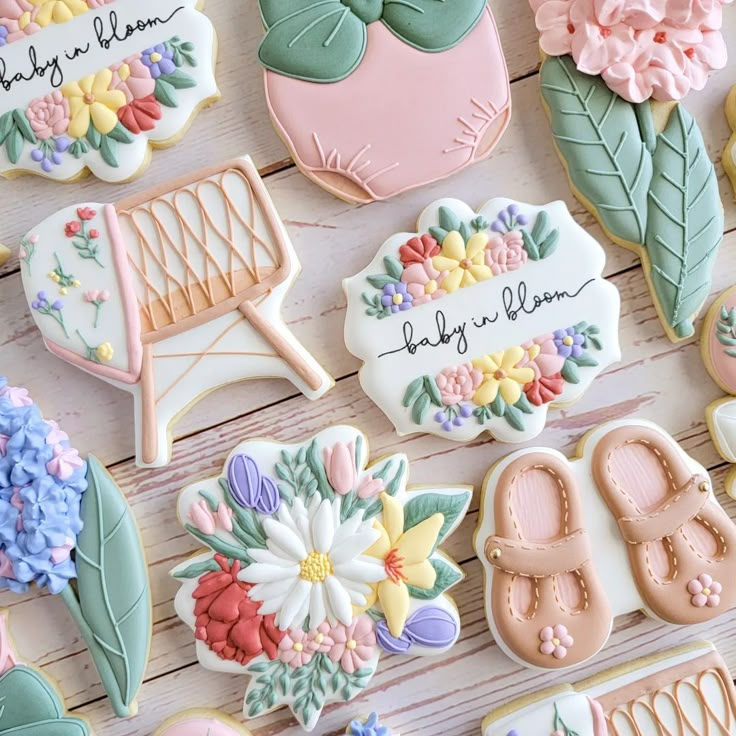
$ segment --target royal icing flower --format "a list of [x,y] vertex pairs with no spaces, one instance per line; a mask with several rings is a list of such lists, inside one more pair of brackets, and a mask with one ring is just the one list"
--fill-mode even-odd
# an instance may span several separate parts
[[525,386],[524,393],[531,404],[535,406],[541,406],[551,402],[564,391],[565,382],[560,373],[548,376],[542,376]]
[[114,348],[110,342],[104,342],[95,348],[95,353],[98,360],[102,362],[109,362],[113,359],[114,355]]
[[85,463],[76,449],[59,445],[54,446],[54,454],[47,464],[47,468],[48,472],[63,481],[69,480],[74,474],[78,470],[85,467]]
[[137,54],[127,58],[122,62],[109,67],[112,73],[111,89],[122,91],[125,95],[127,103],[146,98],[154,94],[156,81],[152,76],[150,67],[143,63],[141,54]]
[[485,249],[489,241],[488,235],[484,233],[477,233],[471,236],[467,243],[459,231],[451,231],[443,241],[440,254],[433,258],[433,264],[436,270],[442,272],[447,271],[447,275],[442,279],[442,287],[446,292],[451,293],[489,278],[493,276],[492,270],[485,264]]
[[329,656],[332,661],[339,664],[346,673],[351,674],[362,668],[373,658],[376,641],[374,623],[370,617],[363,615],[358,617],[348,626],[339,625],[331,630],[330,637],[334,643],[329,652]]
[[432,258],[440,253],[440,247],[435,238],[428,234],[425,234],[420,237],[413,237],[398,249],[401,262],[404,266],[409,266],[413,264],[422,264],[427,260]]
[[330,484],[338,494],[345,495],[353,489],[357,481],[357,473],[355,457],[355,443],[346,444],[338,441],[331,447],[325,447],[323,451],[325,470]]
[[392,314],[401,311],[406,311],[412,307],[413,297],[408,290],[407,284],[400,282],[396,284],[392,283],[387,284],[384,288],[381,300],[382,305],[391,309]]
[[543,627],[539,634],[540,644],[539,651],[545,655],[551,655],[558,659],[563,659],[567,656],[567,651],[574,645],[574,640],[564,625],[558,624],[553,627],[549,626]]
[[167,49],[164,44],[159,44],[155,46],[147,49],[142,52],[141,60],[144,65],[149,68],[152,79],[157,79],[162,75],[172,74],[176,70],[176,66],[173,60],[173,51]]
[[17,41],[40,30],[40,26],[35,20],[34,16],[38,14],[38,9],[27,0],[0,0],[0,47]]
[[519,269],[527,263],[528,259],[527,251],[525,250],[523,236],[519,230],[513,230],[501,236],[496,236],[489,241],[485,254],[486,265],[490,267],[494,276]]
[[160,105],[152,94],[146,98],[134,100],[118,111],[118,118],[123,126],[128,130],[134,134],[140,134],[141,132],[153,130],[156,126],[157,122],[161,120],[163,115]]
[[528,367],[519,367],[519,363],[524,357],[524,350],[520,347],[515,347],[508,350],[484,356],[472,362],[473,367],[483,374],[483,382],[473,396],[473,402],[479,406],[483,406],[494,402],[499,394],[505,403],[512,405],[517,403],[522,393],[522,387],[534,380],[535,376],[534,371]]
[[375,478],[370,474],[366,474],[363,478],[357,490],[357,494],[360,499],[366,499],[371,498],[383,492],[385,488],[383,481],[379,478]]
[[404,270],[401,277],[402,282],[406,284],[408,291],[412,297],[414,307],[442,297],[447,293],[441,287],[441,283],[448,273],[436,271],[432,259],[428,259],[421,263],[411,263]]
[[568,328],[557,330],[553,333],[553,339],[559,355],[564,358],[578,358],[583,354],[585,347],[585,336],[577,332],[573,326]]
[[281,661],[293,668],[299,668],[309,663],[314,655],[314,650],[311,648],[307,632],[297,628],[291,631],[284,636],[279,645],[279,657]]
[[328,622],[324,622],[315,629],[309,632],[308,645],[312,651],[320,653],[328,653],[335,643],[332,634],[332,629]]
[[101,135],[107,135],[115,128],[118,123],[117,111],[127,103],[124,93],[118,90],[110,89],[110,85],[112,81],[112,72],[108,69],[104,69],[96,74],[88,76],[76,82],[65,84],[62,88],[62,92],[69,102],[71,113],[71,120],[68,132],[72,138],[81,138],[86,136],[91,123]]
[[560,354],[554,333],[548,333],[534,339],[533,344],[526,344],[521,347],[528,349],[533,345],[535,348],[533,360],[530,361],[529,365],[535,372],[536,377],[549,377],[560,373],[565,363],[565,358]]
[[44,97],[33,100],[25,111],[25,115],[37,137],[42,140],[46,140],[52,137],[61,135],[67,131],[70,119],[70,105],[60,91],[56,90]]
[[86,0],[28,0],[32,5],[39,8],[35,20],[42,28],[52,23],[58,24],[67,22],[76,16],[85,13],[89,9]]
[[389,728],[380,724],[377,713],[372,713],[366,721],[355,720],[351,721],[346,732],[350,736],[391,736],[391,732]]
[[696,578],[692,580],[688,583],[687,589],[691,596],[691,602],[694,607],[718,607],[720,603],[720,594],[722,590],[722,585],[716,581],[708,573],[702,573]]
[[383,508],[383,523],[377,522],[375,526],[381,536],[366,553],[380,560],[385,571],[385,578],[378,585],[370,605],[374,602],[376,597],[380,601],[390,633],[396,637],[401,636],[409,613],[410,601],[408,585],[430,590],[436,582],[436,571],[428,559],[437,544],[437,539],[444,522],[443,514],[434,514],[412,528],[404,531],[404,507],[385,492],[381,497]]
[[367,551],[379,537],[379,532],[363,519],[362,511],[341,522],[341,499],[326,500],[315,494],[307,507],[298,497],[290,509],[287,504],[281,504],[276,516],[263,519],[263,529],[267,538],[268,549],[252,549],[249,553],[254,562],[242,571],[241,579],[255,584],[250,594],[254,600],[262,601],[261,614],[276,614],[276,622],[281,630],[300,628],[308,616],[310,626],[315,627],[327,619],[333,625],[339,622],[350,625],[354,606],[365,606],[372,590],[371,586],[387,577],[383,566],[367,555]]
[[279,642],[284,638],[284,633],[274,625],[274,615],[264,615],[259,612],[260,604],[252,600],[248,594],[252,587],[238,578],[242,563],[236,559],[231,565],[223,555],[215,555],[214,559],[221,569],[201,575],[194,593],[195,637],[224,660],[230,660],[244,664],[264,653],[272,660],[277,658]]
[[470,363],[465,364],[444,369],[435,379],[436,384],[441,393],[442,401],[445,406],[454,406],[464,401],[470,401],[483,380],[483,373]]

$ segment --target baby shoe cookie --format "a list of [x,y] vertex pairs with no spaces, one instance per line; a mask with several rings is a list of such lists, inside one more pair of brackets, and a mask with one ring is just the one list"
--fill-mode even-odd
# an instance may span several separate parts
[[187,407],[217,387],[255,377],[271,376],[288,378],[311,399],[319,398],[334,383],[290,332],[280,316],[281,305],[301,266],[255,165],[246,156],[111,205],[88,203],[60,211],[29,233],[21,243],[22,274],[29,305],[48,348],[59,357],[133,394],[135,404],[137,461],[142,466],[161,466],[169,463],[171,450],[170,428]]
[[195,708],[183,712],[169,719],[156,730],[153,736],[252,736],[251,732],[244,727],[225,715],[217,711],[206,709],[199,709]]
[[596,241],[576,224],[562,201],[536,207],[504,199],[493,199],[476,212],[458,200],[444,199],[431,204],[419,217],[418,232],[394,234],[382,245],[369,267],[344,282],[348,302],[344,336],[349,351],[364,363],[359,375],[363,389],[391,420],[400,435],[424,432],[459,441],[470,441],[486,431],[501,441],[524,442],[543,431],[549,407],[566,405],[580,398],[598,374],[620,358],[618,339],[619,297],[616,288],[602,277],[606,256]]
[[60,597],[75,620],[117,716],[126,717],[137,714],[136,698],[147,664],[152,627],[151,598],[143,549],[133,515],[111,476],[93,455],[84,461],[55,421],[44,419],[25,388],[11,387],[0,377],[0,588],[25,594],[33,583]]
[[210,549],[173,569],[172,573],[182,584],[176,596],[176,612],[194,631],[198,660],[207,669],[250,676],[243,713],[252,718],[286,705],[305,729],[313,730],[325,705],[351,700],[369,685],[383,653],[429,656],[447,652],[460,636],[460,616],[446,592],[464,577],[460,569],[436,548],[462,522],[473,493],[466,487],[407,488],[408,460],[397,454],[368,465],[367,440],[357,429],[342,426],[325,430],[312,439],[291,446],[259,439],[242,443],[229,455],[222,475],[193,484],[182,491],[178,506],[179,517],[188,532]]
[[347,201],[362,203],[386,199],[409,189],[440,180],[488,156],[507,127],[511,112],[509,79],[495,22],[485,0],[466,0],[450,3],[420,0],[411,3],[339,0],[293,4],[275,0],[258,0],[266,33],[258,54],[264,68],[267,100],[273,122],[300,169],[321,187]]
[[9,178],[29,172],[59,181],[75,181],[89,173],[107,182],[123,182],[138,176],[149,163],[152,149],[171,145],[181,139],[197,111],[220,98],[214,75],[216,39],[213,25],[201,11],[203,0],[117,0],[113,6],[103,0],[70,0],[46,2],[39,0],[6,0],[0,8],[0,84],[4,93],[0,98],[0,173]]
[[706,5],[689,3],[674,7],[646,2],[627,12],[625,3],[601,3],[594,0],[531,0],[545,55],[540,73],[543,103],[549,116],[556,147],[577,198],[594,215],[612,241],[639,254],[660,321],[672,342],[693,336],[693,325],[709,293],[712,269],[724,232],[724,217],[716,174],[698,126],[690,114],[678,102],[691,88],[702,89],[710,71],[726,65],[726,49],[721,33],[721,0]]

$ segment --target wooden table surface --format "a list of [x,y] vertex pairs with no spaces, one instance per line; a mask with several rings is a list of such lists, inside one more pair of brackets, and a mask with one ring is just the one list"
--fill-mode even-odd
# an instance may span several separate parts
[[[0,593],[0,606],[11,610],[11,634],[24,660],[38,665],[57,682],[70,709],[91,721],[98,736],[149,735],[165,717],[193,706],[218,708],[239,718],[247,678],[205,671],[196,661],[192,632],[175,615],[173,601],[178,586],[168,571],[196,549],[195,541],[177,524],[176,495],[184,485],[219,471],[229,450],[240,440],[260,435],[291,442],[335,423],[352,423],[368,433],[374,455],[403,451],[411,460],[411,482],[473,483],[477,491],[469,515],[445,547],[468,576],[454,591],[464,625],[461,640],[451,653],[435,660],[384,656],[371,686],[351,704],[327,707],[315,734],[339,732],[353,715],[377,709],[401,736],[465,736],[479,733],[481,717],[508,699],[561,681],[561,676],[524,670],[503,655],[490,636],[484,614],[481,567],[472,550],[472,533],[478,517],[478,489],[488,466],[513,448],[481,438],[464,446],[426,435],[399,439],[386,418],[363,394],[357,378],[358,363],[345,349],[342,338],[345,302],[340,280],[362,269],[388,234],[413,229],[418,212],[437,197],[456,196],[476,207],[494,195],[536,203],[564,199],[579,223],[603,243],[608,255],[606,275],[619,289],[622,297],[621,342],[624,359],[599,377],[582,401],[563,411],[553,411],[539,443],[571,453],[579,437],[593,425],[616,418],[638,416],[655,421],[672,433],[696,459],[709,468],[726,509],[736,517],[736,504],[722,493],[725,466],[714,450],[704,420],[705,405],[722,395],[702,366],[696,339],[675,346],[664,337],[636,257],[610,243],[571,195],[539,101],[537,36],[531,12],[523,0],[492,2],[511,76],[514,111],[510,127],[490,159],[448,180],[381,203],[356,208],[339,201],[310,183],[294,166],[269,122],[256,52],[262,30],[255,0],[209,0],[209,12],[222,41],[217,75],[224,99],[200,115],[180,146],[156,153],[145,176],[122,188],[91,181],[65,186],[34,178],[0,183],[0,240],[15,248],[23,232],[61,207],[81,201],[113,201],[214,162],[249,152],[261,170],[302,262],[304,272],[286,299],[284,314],[294,333],[336,379],[336,387],[317,403],[308,401],[283,380],[262,380],[221,389],[196,406],[176,427],[173,463],[156,472],[137,469],[133,460],[133,403],[128,395],[52,357],[44,348],[23,298],[17,258],[0,268],[0,373],[29,388],[47,417],[58,419],[81,451],[94,453],[108,466],[129,499],[143,534],[153,591],[154,634],[147,676],[139,696],[140,714],[130,721],[114,719],[82,641],[61,601],[34,591],[24,596]],[[736,672],[735,611],[706,626],[679,628],[654,623],[638,613],[618,619],[610,642],[594,661],[564,677],[579,679],[638,656],[702,637],[711,638]],[[686,104],[698,121],[717,167],[726,214],[726,235],[715,270],[712,297],[733,283],[736,270],[736,207],[719,159],[729,133],[722,108],[730,85],[736,81],[736,53],[726,69],[714,76],[704,92],[690,95]],[[255,735],[302,733],[284,708],[249,724]],[[736,11],[726,8],[725,38],[736,48]]]

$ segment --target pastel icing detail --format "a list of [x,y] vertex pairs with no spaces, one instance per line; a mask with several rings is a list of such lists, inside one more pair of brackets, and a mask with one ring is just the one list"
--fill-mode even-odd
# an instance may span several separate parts
[[350,722],[346,731],[349,736],[391,736],[392,733],[390,729],[380,723],[378,714],[374,712],[365,720],[354,720]]
[[723,588],[720,582],[716,581],[707,573],[702,573],[689,582],[687,587],[689,593],[692,595],[691,604],[697,607],[716,607],[720,605],[720,594]]
[[619,295],[601,278],[604,257],[599,246],[576,225],[561,202],[538,208],[506,200],[492,200],[476,213],[458,200],[441,200],[429,206],[421,216],[417,233],[399,233],[387,240],[367,269],[343,282],[349,300],[345,336],[348,349],[365,364],[359,376],[364,390],[387,414],[401,434],[423,431],[465,441],[487,431],[503,441],[523,441],[541,432],[549,407],[578,398],[597,374],[618,358],[617,326]]
[[[286,705],[308,731],[315,727],[322,709],[330,703],[350,700],[367,687],[384,651],[428,655],[446,652],[460,636],[459,615],[446,593],[463,575],[452,561],[436,549],[459,524],[468,508],[471,493],[465,488],[407,488],[407,458],[393,455],[369,466],[365,437],[350,427],[336,427],[295,446],[256,440],[243,443],[230,454],[222,476],[194,484],[181,493],[178,513],[189,533],[210,549],[172,571],[182,584],[176,598],[177,613],[194,630],[199,661],[208,669],[251,675],[243,711],[250,718]],[[260,487],[256,479],[274,478],[280,502],[274,513],[244,502],[243,490]],[[203,502],[213,518],[224,503],[232,512],[230,529],[217,524],[196,525]],[[407,641],[407,647],[391,646],[395,640]]]
[[645,273],[665,330],[673,342],[693,335],[693,324],[709,292],[713,265],[723,236],[724,219],[715,172],[698,127],[692,117],[678,104],[667,112],[662,130],[655,129],[655,111],[648,101],[634,107],[609,89],[602,78],[583,73],[570,56],[546,57],[541,70],[542,92],[557,147],[576,194],[616,242],[644,253]]
[[736,88],[732,88],[727,98],[725,107],[726,115],[731,130],[731,134],[725,148],[721,159],[723,167],[731,182],[732,187],[736,194]]
[[45,421],[25,389],[8,387],[6,379],[0,378],[0,553],[0,587],[19,593],[26,593],[32,583],[60,596],[78,626],[117,716],[126,717],[136,712],[135,698],[142,681],[147,662],[152,623],[147,571],[135,522],[120,491],[100,463],[91,455],[86,462],[70,444],[68,436],[53,422]]
[[665,0],[632,3],[621,0],[545,0],[532,2],[543,51],[551,56],[572,55],[579,71],[591,75],[600,75],[611,90],[629,102],[640,103],[650,99],[661,101],[681,100],[691,89],[702,90],[711,72],[723,68],[727,60],[726,45],[721,33],[723,4],[730,4],[731,0],[708,0],[704,2]]
[[[118,182],[132,178],[147,164],[151,148],[169,144],[179,137],[198,110],[219,98],[214,76],[215,33],[210,21],[198,10],[199,0],[161,0],[153,9],[142,0],[127,0],[113,4],[98,0],[8,0],[0,9],[0,37],[0,55],[5,71],[7,103],[0,107],[0,171],[7,176],[30,172],[61,181],[73,180],[88,170],[105,181]],[[57,35],[49,26],[65,23],[69,34]],[[29,63],[29,49],[34,48],[35,65]]]
[[574,644],[574,639],[569,633],[567,627],[561,624],[553,626],[547,626],[541,629],[539,635],[540,645],[539,649],[542,654],[554,656],[557,659],[563,659],[567,656],[567,652]]
[[251,736],[251,732],[231,719],[212,711],[205,711],[197,709],[192,709],[176,716],[165,723],[155,732],[154,736]]
[[[508,75],[495,23],[485,0],[467,0],[457,3],[418,0],[409,4],[378,0],[305,0],[292,4],[274,0],[260,0],[266,33],[258,55],[266,68],[265,83],[270,115],[301,170],[321,187],[353,203],[387,199],[402,192],[446,177],[488,156],[509,124],[511,102]],[[415,99],[442,99],[420,125],[416,124]]]
[[[253,377],[276,376],[288,378],[310,398],[320,397],[334,382],[288,331],[281,317],[281,305],[300,268],[296,255],[270,198],[252,162],[247,158],[233,161],[116,204],[84,203],[59,211],[31,231],[22,241],[23,257],[21,269],[29,305],[48,348],[59,357],[132,393],[136,404],[137,458],[140,465],[159,466],[168,463],[171,451],[170,426],[186,408],[214,388]],[[263,477],[254,488],[243,481],[241,499],[275,511],[278,500],[273,478]],[[155,51],[151,53],[163,76],[166,67]]]

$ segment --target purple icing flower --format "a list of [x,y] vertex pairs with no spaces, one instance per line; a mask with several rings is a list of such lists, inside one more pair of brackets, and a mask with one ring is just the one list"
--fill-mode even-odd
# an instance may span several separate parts
[[8,42],[9,31],[7,27],[3,25],[0,25],[0,48],[6,46]]
[[498,213],[497,219],[491,224],[491,230],[502,235],[515,229],[519,226],[524,226],[528,224],[529,220],[528,216],[521,214],[517,204],[512,204]]
[[164,44],[159,44],[155,46],[147,49],[142,52],[141,62],[150,69],[151,77],[157,79],[162,75],[172,74],[176,70],[176,66],[173,60],[173,51],[167,49]]
[[254,509],[260,513],[269,516],[275,513],[280,505],[280,495],[275,482],[270,477],[262,475],[254,459],[246,454],[237,454],[231,460],[228,467],[228,484],[233,498],[237,504],[245,508]]
[[586,342],[586,337],[582,334],[577,332],[574,327],[568,327],[570,328],[557,330],[553,333],[554,343],[557,348],[558,354],[566,359],[571,358],[578,358],[583,354]]
[[411,308],[413,299],[412,295],[408,291],[408,285],[403,282],[394,284],[392,283],[387,284],[384,288],[381,302],[384,307],[390,307],[392,313],[396,313],[400,311],[405,311]]
[[58,138],[42,141],[40,147],[32,150],[31,157],[33,161],[40,164],[42,170],[47,173],[50,173],[54,167],[60,165],[63,161],[63,155],[69,148],[72,142],[67,138],[62,136]]
[[393,637],[390,633],[387,624],[385,620],[380,620],[376,626],[375,632],[378,645],[386,652],[390,654],[402,654],[407,652],[412,646],[412,642],[404,630],[399,638]]
[[445,649],[453,644],[457,638],[459,632],[457,623],[452,615],[444,609],[436,606],[426,606],[421,608],[408,618],[403,631],[400,637],[393,637],[389,632],[385,621],[379,621],[376,626],[376,636],[379,646],[389,653],[406,653],[414,645],[436,649]]

